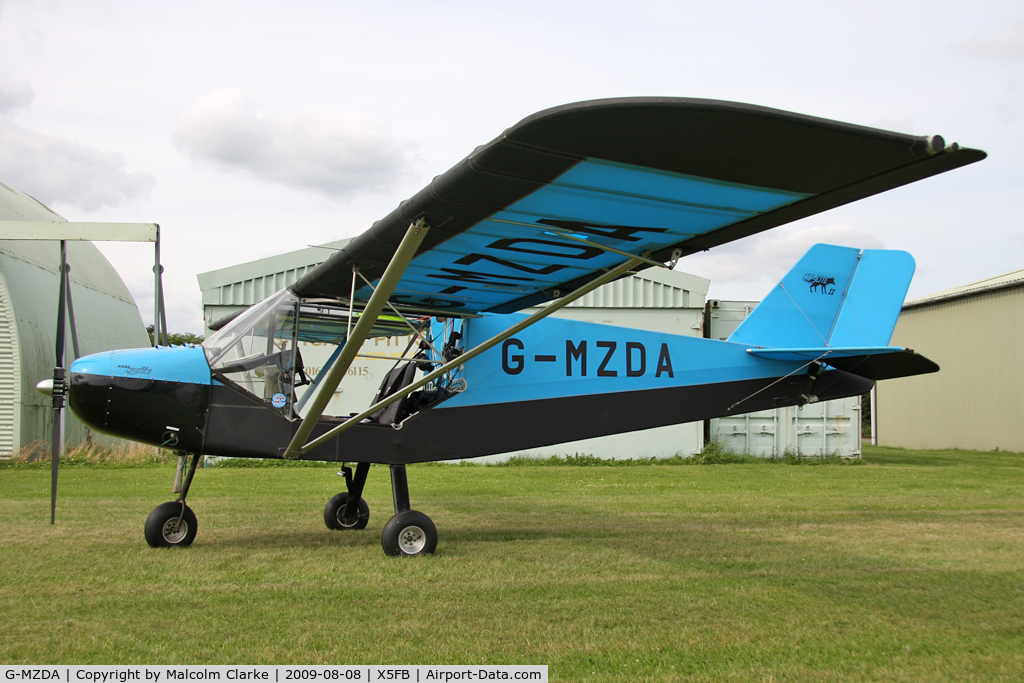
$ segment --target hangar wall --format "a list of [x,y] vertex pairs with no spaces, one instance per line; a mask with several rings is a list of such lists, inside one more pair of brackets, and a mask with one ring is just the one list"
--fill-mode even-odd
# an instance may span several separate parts
[[15,310],[2,271],[0,271],[0,455],[10,455],[21,448],[21,360]]
[[891,344],[910,347],[939,364],[939,373],[885,381],[877,384],[876,426],[879,445],[916,449],[955,449],[1024,451],[1024,421],[1020,412],[1024,402],[1024,354],[1020,353],[1024,330],[1024,269],[907,302],[898,320]]
[[198,274],[197,278],[201,289],[205,324],[204,337],[212,333],[208,325],[252,304],[256,303],[290,285],[328,258],[333,251],[341,250],[351,239],[343,239],[315,247],[311,247]]

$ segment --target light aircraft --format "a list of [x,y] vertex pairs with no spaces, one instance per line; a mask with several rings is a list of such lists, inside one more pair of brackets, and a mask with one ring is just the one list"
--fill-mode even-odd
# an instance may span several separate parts
[[[406,464],[472,457],[864,393],[878,380],[936,371],[938,365],[906,348],[887,346],[915,266],[907,252],[815,245],[725,342],[547,317],[580,296],[643,267],[674,265],[679,258],[981,160],[986,154],[932,137],[904,135],[745,104],[682,98],[625,98],[567,104],[529,116],[474,152],[288,288],[247,309],[198,346],[113,351],[80,358],[69,368],[69,405],[84,422],[98,431],[192,455],[177,500],[157,506],[144,525],[151,546],[190,546],[198,521],[185,500],[202,455],[319,460],[341,463],[347,489],[328,501],[323,518],[331,530],[365,529],[370,513],[362,493],[371,463],[389,464],[395,513],[383,527],[382,544],[388,555],[432,554],[438,541],[434,522],[410,505]],[[411,334],[418,346],[388,374],[372,405],[356,415],[331,416],[324,410],[367,337]],[[335,346],[330,359],[312,379],[303,375],[299,344],[313,341]]]

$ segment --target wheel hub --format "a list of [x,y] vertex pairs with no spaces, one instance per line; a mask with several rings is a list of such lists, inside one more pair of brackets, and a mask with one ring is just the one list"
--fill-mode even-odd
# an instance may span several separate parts
[[406,554],[413,555],[419,553],[424,547],[426,543],[426,534],[419,526],[407,526],[399,534],[398,539],[400,549]]
[[167,521],[163,526],[162,531],[163,538],[170,544],[176,544],[181,542],[186,536],[188,532],[188,524],[184,519],[172,518]]

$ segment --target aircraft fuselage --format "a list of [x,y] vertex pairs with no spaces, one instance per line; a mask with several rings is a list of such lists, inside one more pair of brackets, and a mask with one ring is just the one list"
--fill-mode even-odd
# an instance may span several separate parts
[[[465,364],[466,390],[447,395],[403,422],[400,429],[374,422],[362,423],[300,457],[304,459],[346,462],[406,463],[467,458],[802,403],[807,398],[807,372],[802,363],[760,359],[746,352],[744,345],[549,317]],[[104,352],[77,360],[70,370],[69,405],[94,430],[123,438],[197,454],[267,458],[280,458],[300,421],[240,384],[218,380],[200,346]],[[872,381],[831,369],[816,378],[814,393],[819,401],[866,393]],[[486,316],[466,324],[466,343],[476,343],[508,325],[512,316]],[[324,416],[313,431],[314,438],[342,422],[345,418]]]

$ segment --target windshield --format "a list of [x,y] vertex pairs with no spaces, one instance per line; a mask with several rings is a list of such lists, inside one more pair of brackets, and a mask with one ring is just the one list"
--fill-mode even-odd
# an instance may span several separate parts
[[274,409],[290,417],[294,400],[293,383],[296,361],[296,322],[298,298],[287,290],[283,291],[253,306],[204,342],[203,347],[212,370],[219,379],[226,379],[266,402]]

